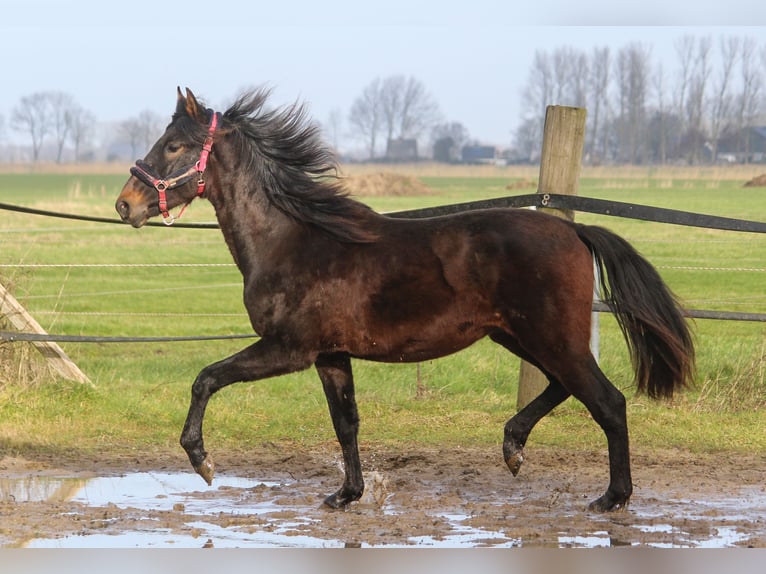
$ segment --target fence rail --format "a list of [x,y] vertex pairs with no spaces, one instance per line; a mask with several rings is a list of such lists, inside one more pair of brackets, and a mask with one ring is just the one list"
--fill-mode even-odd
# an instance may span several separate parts
[[[766,233],[766,222],[737,219],[579,196],[537,193],[387,213],[388,217],[403,218],[418,218],[438,216],[472,210],[502,207],[521,208],[525,207],[567,209],[603,215],[671,224],[750,233]],[[253,334],[243,334],[212,336],[168,337],[110,337],[10,332],[0,331],[0,341],[62,342],[83,343],[132,343],[217,340],[224,339],[243,339],[257,337]],[[0,265],[7,267],[49,268],[150,267],[230,267],[231,263],[211,264],[180,263],[174,264],[61,264],[16,264]],[[68,214],[0,203],[0,209],[28,214],[99,223],[124,224],[117,219]],[[766,314],[695,309],[686,311],[689,317],[702,319],[766,322]],[[755,268],[714,268],[679,266],[667,266],[672,269],[706,271],[762,272],[766,270]],[[176,223],[173,228],[215,229],[219,227],[217,223]],[[593,310],[598,312],[612,312],[604,303],[596,302]],[[160,222],[148,222],[150,226],[165,226]]]

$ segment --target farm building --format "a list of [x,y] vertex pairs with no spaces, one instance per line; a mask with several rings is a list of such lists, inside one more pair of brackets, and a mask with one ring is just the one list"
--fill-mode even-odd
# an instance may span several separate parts
[[737,131],[728,133],[721,137],[718,143],[718,157],[719,161],[728,161],[734,163],[759,163],[766,162],[766,125],[754,126]]
[[399,138],[388,140],[387,148],[385,158],[389,161],[414,161],[418,159],[417,144],[417,140],[413,139]]
[[495,161],[497,153],[495,146],[477,145],[471,145],[469,146],[464,146],[462,150],[462,161],[465,163],[471,163],[475,164],[480,163],[492,163]]
[[459,149],[452,137],[447,136],[439,139],[434,142],[433,149],[433,157],[435,161],[449,163],[454,163],[460,161],[459,153]]

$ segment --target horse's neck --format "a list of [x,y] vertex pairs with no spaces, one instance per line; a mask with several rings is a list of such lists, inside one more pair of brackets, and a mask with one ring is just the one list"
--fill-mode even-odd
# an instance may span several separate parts
[[249,179],[241,177],[224,177],[217,180],[208,197],[214,207],[223,236],[235,262],[245,277],[259,273],[264,263],[269,247],[280,241],[282,235],[289,233],[291,227],[296,224],[272,205],[261,191],[252,191],[251,186],[258,185]]

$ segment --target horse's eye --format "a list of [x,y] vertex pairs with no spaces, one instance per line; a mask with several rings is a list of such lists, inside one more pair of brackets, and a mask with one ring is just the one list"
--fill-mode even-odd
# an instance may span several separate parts
[[169,142],[166,146],[166,150],[170,153],[175,153],[181,150],[181,144],[174,142]]

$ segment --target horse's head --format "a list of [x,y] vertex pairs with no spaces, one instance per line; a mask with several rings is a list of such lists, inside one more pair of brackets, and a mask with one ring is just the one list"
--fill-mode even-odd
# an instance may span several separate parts
[[124,186],[116,202],[116,209],[122,219],[137,228],[143,226],[149,218],[160,215],[169,226],[175,220],[168,210],[180,205],[185,206],[204,191],[204,173],[216,130],[220,122],[220,115],[200,105],[191,91],[187,88],[185,97],[179,87],[176,112],[164,133],[153,146],[143,160],[138,160],[131,170],[131,176]]

